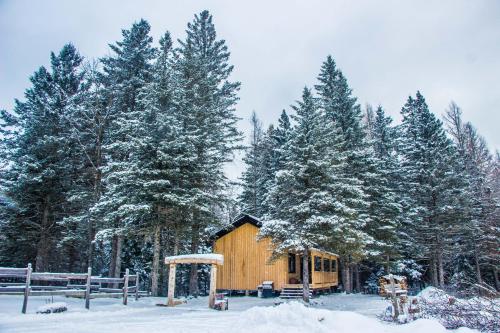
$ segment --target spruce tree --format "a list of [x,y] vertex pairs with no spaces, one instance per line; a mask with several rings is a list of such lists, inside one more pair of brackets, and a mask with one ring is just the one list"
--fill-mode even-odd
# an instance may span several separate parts
[[246,152],[243,160],[246,165],[246,168],[241,177],[242,185],[242,192],[239,198],[240,205],[243,211],[254,216],[261,217],[263,212],[262,205],[264,198],[264,191],[260,184],[263,177],[262,152],[263,139],[264,135],[262,125],[255,112],[253,112],[250,120],[252,129],[251,130],[250,146],[246,148]]
[[388,272],[392,260],[399,258],[399,240],[398,238],[399,228],[402,218],[402,213],[401,198],[398,191],[400,183],[398,158],[395,151],[396,139],[396,133],[395,128],[391,127],[392,119],[386,115],[381,106],[379,106],[373,116],[368,134],[373,151],[374,157],[371,167],[370,185],[367,189],[370,196],[370,203],[369,210],[370,222],[367,226],[367,232],[375,239],[368,247],[370,259],[384,263]]
[[65,108],[72,97],[78,93],[82,79],[80,68],[82,58],[72,44],[66,44],[58,54],[51,53],[51,72],[44,67],[40,67],[31,78],[32,87],[26,90],[24,102],[16,100],[14,112],[2,112],[2,162],[4,166],[1,177],[2,187],[5,197],[2,214],[6,220],[2,226],[9,235],[9,242],[2,247],[3,258],[7,257],[5,251],[19,252],[18,246],[27,246],[22,250],[32,255],[21,262],[10,259],[8,264],[20,264],[24,266],[27,261],[35,260],[35,271],[45,271],[52,267],[61,267],[57,245],[61,235],[61,228],[59,223],[66,215],[68,192],[73,176],[69,152],[71,148],[67,136],[67,124],[64,117]]
[[140,113],[144,110],[139,101],[139,95],[143,88],[151,81],[152,71],[152,62],[157,51],[152,47],[152,38],[149,34],[151,25],[143,19],[132,25],[131,29],[122,31],[123,40],[110,46],[114,54],[101,60],[104,72],[103,79],[106,92],[105,98],[110,101],[111,121],[108,132],[108,141],[103,148],[106,155],[106,163],[103,167],[103,181],[105,188],[105,192],[93,209],[93,213],[100,217],[104,224],[100,227],[99,236],[112,239],[109,272],[110,276],[119,276],[121,269],[121,258],[124,245],[124,238],[133,226],[138,223],[143,215],[149,208],[139,200],[142,185],[137,176],[141,172],[136,162],[134,153],[138,148],[139,142],[134,139],[138,129]]
[[405,226],[405,231],[410,239],[407,250],[411,253],[419,253],[419,259],[427,261],[431,277],[432,284],[443,287],[445,282],[445,255],[449,253],[451,236],[450,232],[459,219],[464,198],[466,198],[465,187],[459,166],[456,162],[456,152],[451,142],[447,137],[441,122],[430,112],[423,96],[417,91],[416,98],[410,97],[401,112],[403,117],[401,126],[402,134],[402,169],[405,179],[405,190],[409,195],[410,201],[406,202],[404,209],[409,213],[409,219]]
[[290,139],[283,150],[285,167],[276,174],[276,185],[269,191],[273,208],[261,230],[261,236],[270,236],[274,245],[274,255],[278,256],[287,251],[302,253],[303,259],[304,300],[308,301],[309,294],[308,281],[309,273],[307,269],[310,249],[314,247],[331,247],[340,240],[344,241],[336,250],[350,249],[349,252],[362,251],[362,246],[367,236],[359,229],[362,225],[355,207],[359,204],[356,199],[363,196],[358,180],[345,178],[346,160],[340,149],[341,135],[331,122],[325,121],[325,116],[319,109],[317,103],[309,89],[305,88],[301,99],[293,109],[297,112],[292,117],[296,123],[290,134]]
[[[318,84],[314,86],[319,96],[320,106],[325,114],[327,121],[334,123],[342,135],[341,151],[346,156],[349,167],[346,171],[346,178],[355,179],[361,182],[364,195],[358,197],[357,217],[365,228],[364,232],[372,232],[377,227],[369,224],[371,218],[369,208],[370,196],[376,196],[379,190],[372,186],[378,182],[376,172],[376,162],[366,140],[366,135],[362,122],[362,112],[357,100],[352,94],[352,90],[349,86],[344,75],[337,67],[332,57],[328,56],[326,60],[322,65],[318,78]],[[349,293],[352,288],[350,271],[359,272],[357,264],[366,256],[347,252],[341,259],[344,286]],[[360,290],[362,286],[358,283],[355,288]],[[354,280],[359,281],[358,273]]]
[[[208,11],[202,11],[186,29],[187,37],[183,42],[179,40],[180,46],[176,51],[178,56],[175,65],[177,76],[178,92],[176,96],[177,114],[182,125],[181,130],[185,139],[185,143],[190,149],[185,153],[190,157],[189,174],[185,188],[190,201],[186,202],[187,213],[186,218],[191,230],[191,252],[197,253],[206,225],[215,222],[214,208],[225,201],[224,195],[228,182],[224,174],[223,165],[233,159],[233,151],[240,146],[241,134],[236,127],[238,119],[235,114],[235,106],[238,99],[237,93],[241,83],[228,81],[234,67],[228,63],[230,54],[224,40],[218,40],[212,18]],[[192,265],[190,276],[190,293],[196,295],[198,291],[197,276],[197,265]]]

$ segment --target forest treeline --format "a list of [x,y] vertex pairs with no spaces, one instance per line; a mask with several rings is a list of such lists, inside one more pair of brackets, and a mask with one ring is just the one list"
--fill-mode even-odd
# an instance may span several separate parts
[[[167,31],[154,45],[148,22],[141,20],[122,32],[122,39],[110,45],[110,55],[97,60],[84,60],[72,43],[50,55],[50,67],[41,66],[33,75],[23,100],[16,100],[14,109],[1,111],[0,230],[0,266],[24,266],[31,261],[37,271],[85,271],[88,265],[98,274],[117,276],[127,267],[139,272],[154,295],[165,294],[167,272],[161,258],[168,255],[210,251],[210,236],[242,211],[257,216],[266,222],[260,234],[272,237],[277,255],[286,249],[307,253],[311,247],[320,247],[340,254],[343,286],[348,291],[360,290],[364,281],[388,270],[408,275],[412,280],[469,291],[499,287],[498,274],[499,205],[500,195],[500,158],[498,152],[492,154],[476,129],[462,118],[461,109],[452,102],[442,123],[430,110],[419,92],[402,107],[402,124],[395,126],[382,108],[360,107],[345,78],[330,55],[322,65],[314,89],[304,88],[302,96],[293,106],[290,117],[284,110],[276,125],[265,129],[254,114],[250,144],[245,148],[235,112],[240,84],[230,79],[233,68],[225,41],[217,38],[211,14],[203,10],[187,26],[185,39],[175,41]],[[196,296],[206,283],[206,267],[193,265],[180,269],[179,292]],[[225,177],[224,167],[240,149],[245,149],[246,168],[238,185]]]

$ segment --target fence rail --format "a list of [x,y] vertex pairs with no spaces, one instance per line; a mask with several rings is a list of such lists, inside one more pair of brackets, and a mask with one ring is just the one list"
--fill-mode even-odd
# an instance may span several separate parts
[[[85,306],[88,310],[90,306],[90,299],[111,297],[123,299],[123,304],[127,305],[129,294],[133,295],[136,301],[141,296],[149,296],[148,292],[139,290],[139,274],[130,275],[129,270],[127,268],[122,278],[113,278],[97,276],[92,276],[91,268],[88,268],[88,273],[63,273],[41,272],[32,272],[31,263],[25,268],[18,268],[0,267],[0,279],[24,279],[24,282],[4,282],[0,281],[0,295],[24,295],[22,313],[26,313],[29,296],[45,296],[62,295],[68,297],[77,297],[85,299]],[[61,283],[66,285],[31,285],[33,281],[45,283]],[[117,288],[118,285],[122,285],[122,288]],[[105,288],[101,284],[106,284]],[[131,281],[135,284],[130,285]]]

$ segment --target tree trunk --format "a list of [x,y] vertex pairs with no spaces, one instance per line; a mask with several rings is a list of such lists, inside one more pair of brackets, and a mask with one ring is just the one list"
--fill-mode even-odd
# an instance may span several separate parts
[[308,248],[303,249],[303,260],[302,264],[303,268],[302,280],[303,288],[303,301],[307,303],[309,303],[309,296],[310,292],[309,287],[309,258],[310,254]]
[[476,248],[474,252],[474,257],[476,272],[476,276],[477,282],[478,284],[482,284],[483,282],[482,278],[480,265],[479,260],[479,256]]
[[433,286],[437,287],[438,285],[438,279],[437,275],[436,264],[435,255],[433,255],[433,259],[432,257],[429,264],[430,266],[431,282]]
[[361,291],[360,273],[359,272],[359,263],[355,263],[357,264],[354,264],[354,273],[355,277],[356,287],[355,289],[356,293],[360,293]]
[[[88,267],[92,267],[93,262],[94,248],[94,241],[96,232],[95,227],[96,229],[94,218],[91,214],[89,214],[88,231],[88,254],[87,263]],[[100,149],[97,149],[97,155],[96,168],[94,178],[94,203],[96,203],[100,200],[101,194],[101,171],[99,170],[101,158],[101,154]]]
[[444,275],[443,258],[443,254],[441,249],[439,249],[437,255],[437,262],[438,280],[439,286],[440,288],[444,288],[445,283],[444,282]]
[[42,216],[40,237],[39,241],[37,245],[37,249],[35,269],[38,272],[48,271],[48,267],[50,247],[49,232],[50,232],[49,221],[49,213],[50,197],[47,195],[44,200]]
[[113,276],[119,278],[121,273],[121,256],[123,241],[123,236],[119,235],[117,237],[116,247],[115,268]]
[[152,281],[151,282],[151,290],[153,296],[158,296],[158,289],[160,258],[160,245],[161,227],[159,224],[155,229],[154,237],[153,254],[153,262],[151,276]]
[[[189,284],[189,294],[195,297],[197,297],[199,293],[198,282],[198,264],[191,264]],[[195,254],[198,252],[199,240],[199,224],[195,223],[192,228],[191,243],[191,253]]]
[[111,241],[111,252],[110,259],[109,274],[108,272],[109,277],[114,277],[115,267],[116,263],[117,247],[117,237],[118,236],[114,235]]
[[495,283],[495,287],[497,291],[500,291],[500,284],[498,272],[498,268],[496,267],[493,268],[493,272]]
[[341,258],[342,270],[342,282],[344,289],[345,293],[351,293],[352,289],[350,277],[351,277],[350,266],[346,259],[344,257],[342,260]]

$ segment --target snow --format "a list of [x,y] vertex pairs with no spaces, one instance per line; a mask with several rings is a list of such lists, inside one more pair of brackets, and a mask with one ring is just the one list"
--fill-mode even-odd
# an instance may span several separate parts
[[68,307],[67,303],[65,302],[55,302],[53,303],[48,303],[44,305],[38,307],[36,311],[38,313],[52,313],[66,311]]
[[65,301],[68,305],[68,311],[47,316],[37,315],[35,310],[47,300],[43,297],[30,297],[28,305],[28,311],[26,315],[21,314],[22,296],[0,296],[0,332],[5,333],[15,332],[60,333],[104,332],[109,333],[121,333],[128,331],[154,333],[167,332],[171,333],[218,332],[252,333],[297,332],[320,333],[324,332],[339,333],[356,332],[383,333],[444,333],[457,332],[461,333],[476,332],[465,328],[454,331],[447,331],[435,320],[421,319],[406,325],[392,325],[380,321],[375,317],[383,311],[388,304],[378,296],[336,294],[317,298],[309,308],[298,302],[285,303],[274,306],[280,300],[274,298],[262,299],[254,297],[229,297],[229,311],[217,311],[206,308],[207,298],[190,299],[187,303],[173,308],[154,306],[158,303],[165,303],[166,299],[153,297],[142,298],[138,301],[129,300],[129,306],[123,306],[120,299],[99,299],[91,300],[90,310],[85,309],[83,300],[74,298],[54,297],[56,301]]

